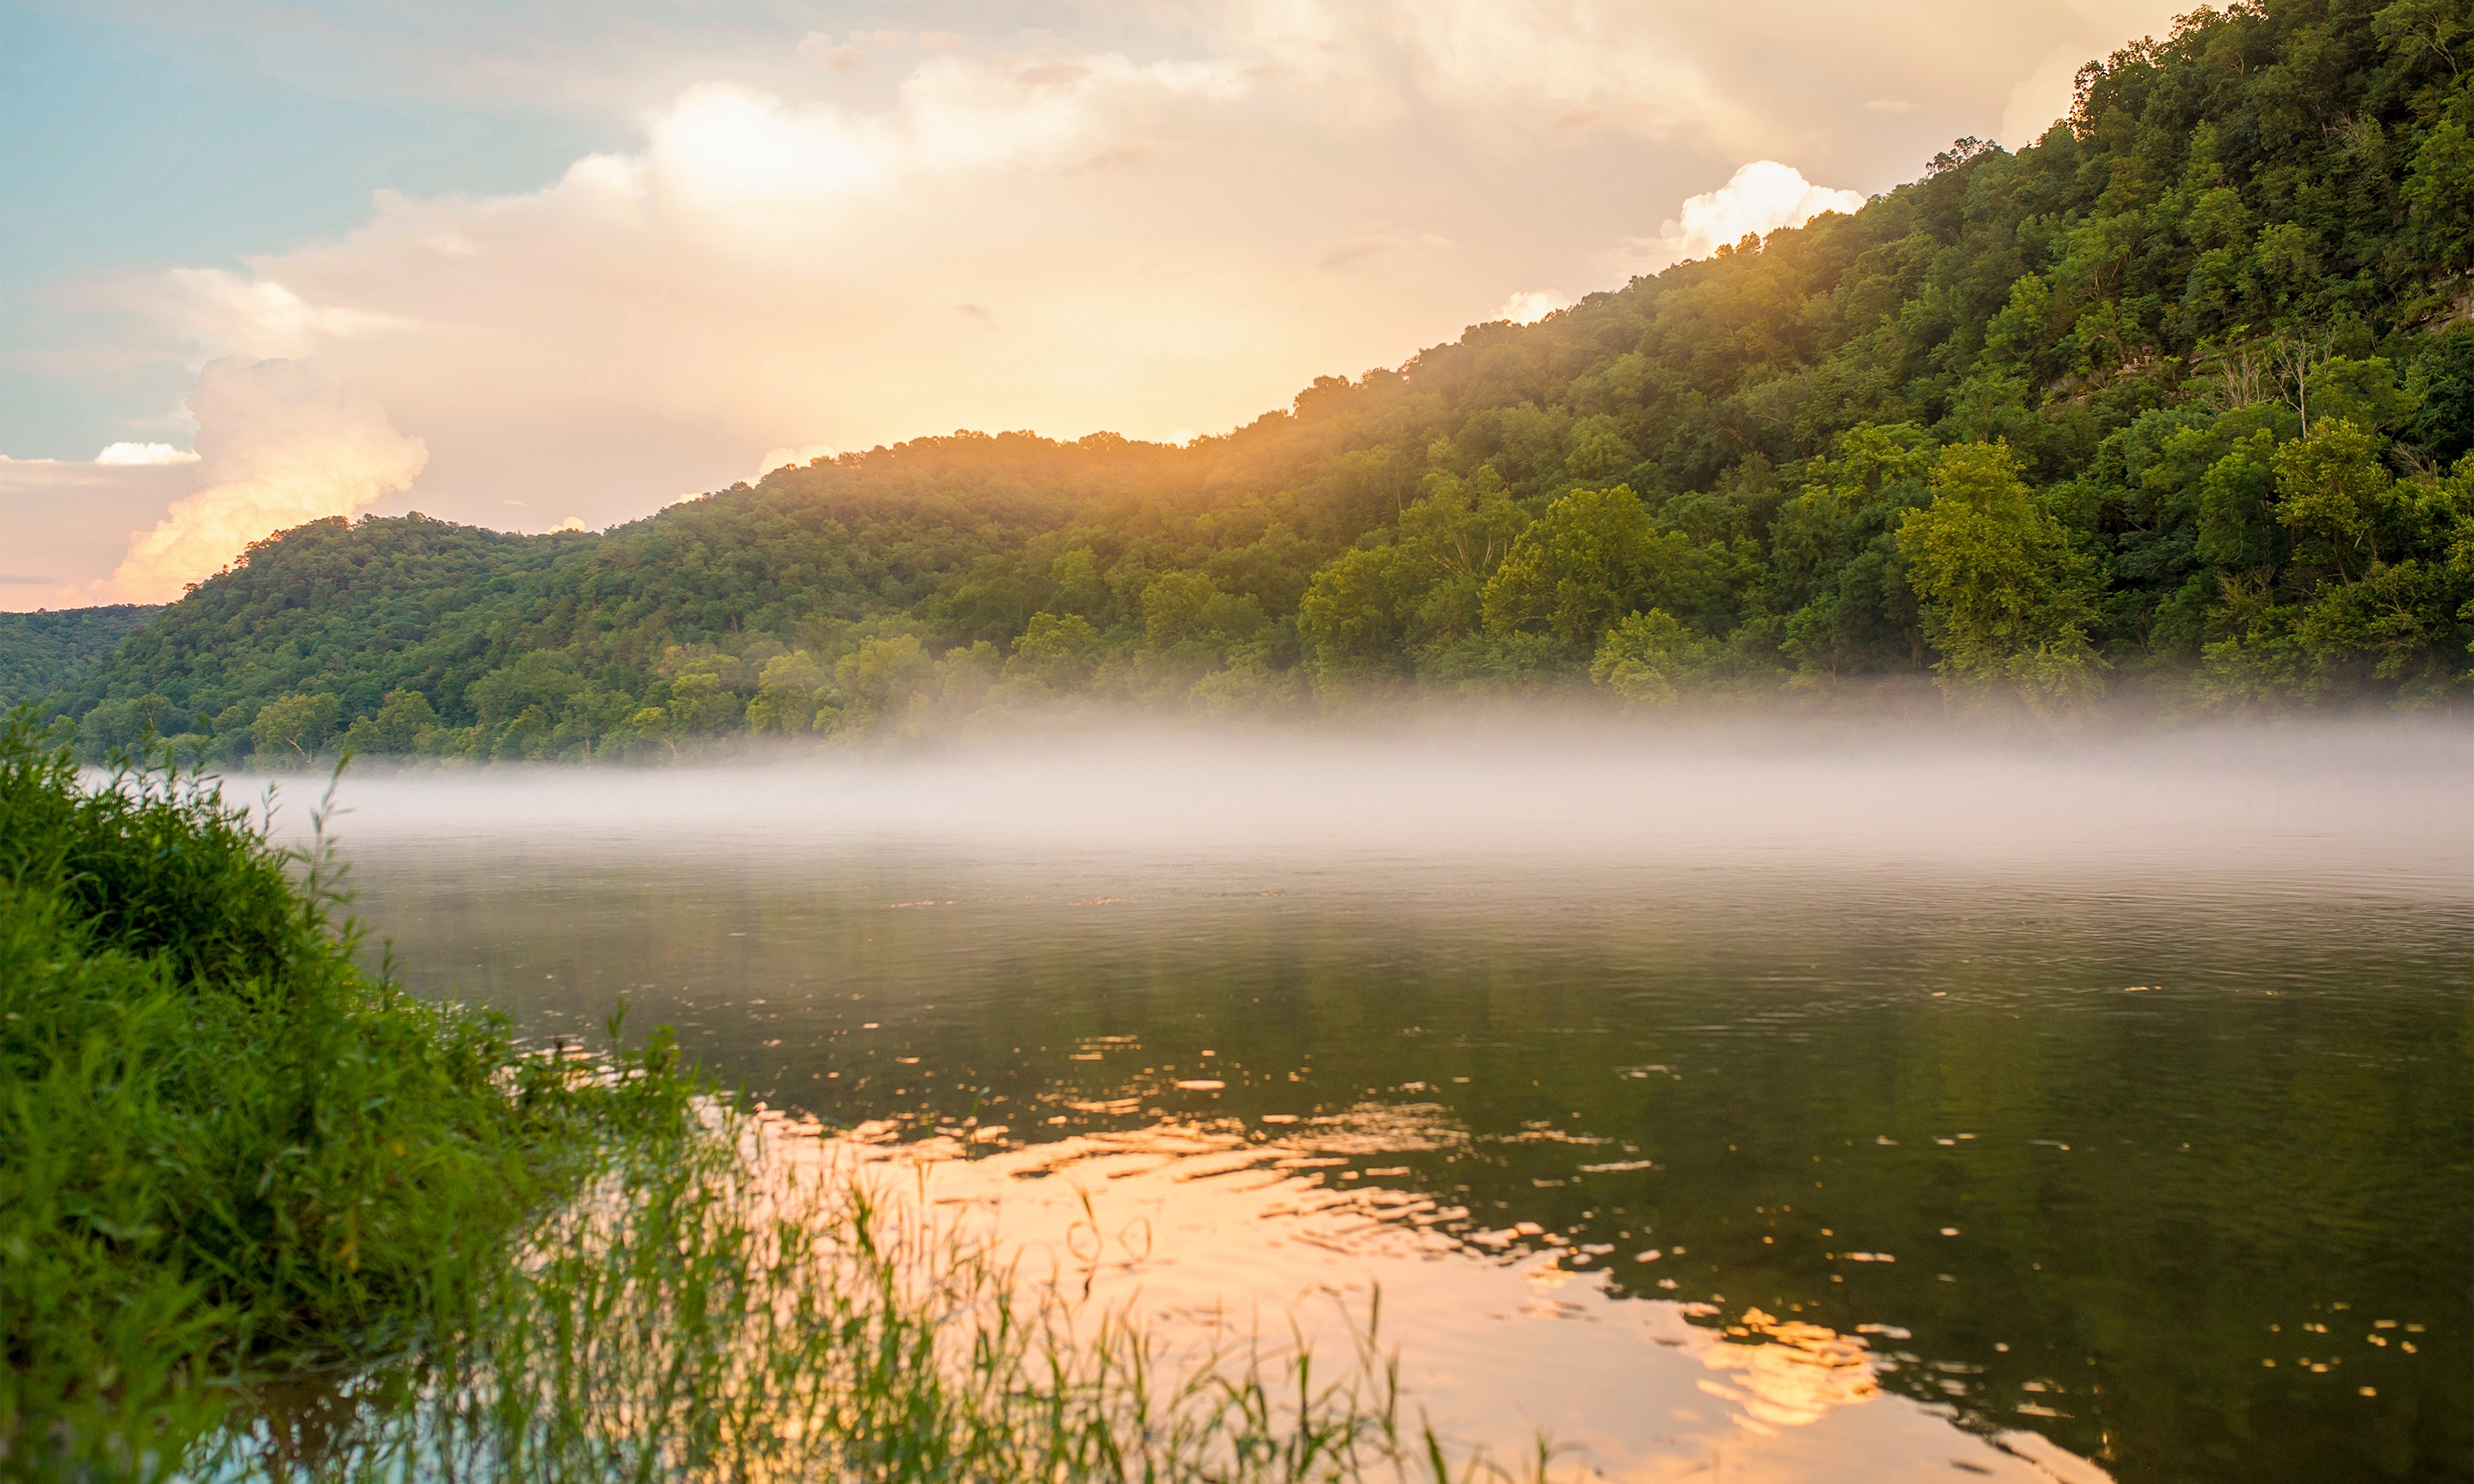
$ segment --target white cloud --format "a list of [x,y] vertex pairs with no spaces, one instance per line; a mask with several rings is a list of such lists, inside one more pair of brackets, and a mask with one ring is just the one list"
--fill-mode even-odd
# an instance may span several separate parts
[[194,451],[182,450],[171,444],[158,443],[117,442],[105,446],[92,461],[101,466],[156,466],[184,464],[198,462],[201,456]]
[[1783,227],[1800,227],[1815,217],[1831,211],[1853,213],[1866,203],[1862,193],[1813,185],[1797,169],[1770,159],[1742,165],[1723,187],[1686,199],[1676,218],[1665,221],[1658,237],[1627,239],[1600,256],[1607,266],[1652,274],[1678,262],[1710,256],[1718,247],[1738,244],[1747,234],[1760,236]]
[[1575,299],[1559,290],[1548,289],[1518,293],[1509,298],[1496,318],[1523,324],[1534,323],[1556,311],[1572,306]]
[[751,483],[759,481],[775,469],[787,467],[803,467],[816,459],[833,457],[837,450],[827,444],[812,443],[798,446],[783,446],[768,450],[750,478]]
[[[1224,61],[1137,62],[1112,53],[996,60],[938,53],[914,67],[888,107],[872,112],[715,84],[689,89],[651,119],[642,150],[586,156],[542,191],[498,197],[377,195],[370,221],[350,234],[227,270],[188,270],[160,281],[157,312],[179,340],[213,355],[320,357],[430,442],[435,514],[504,519],[500,498],[552,489],[594,524],[634,516],[678,491],[728,485],[765,450],[861,447],[966,425],[1077,435],[1105,426],[1143,436],[1247,420],[1331,365],[1391,360],[1455,328],[1432,233],[1343,248],[1344,259],[1399,247],[1378,284],[1315,274],[1273,314],[1265,288],[1312,269],[1327,235],[1299,236],[1279,206],[1294,178],[1284,146],[1227,127],[1258,84]],[[1100,156],[1160,141],[1157,155],[1091,170]]]
[[196,442],[206,487],[175,502],[156,528],[133,539],[110,584],[121,601],[158,602],[177,597],[184,585],[221,569],[254,540],[309,520],[352,514],[385,495],[407,490],[427,459],[422,441],[400,434],[376,401],[352,390],[315,364],[284,360],[250,361],[236,356],[206,365],[187,403],[200,427]]

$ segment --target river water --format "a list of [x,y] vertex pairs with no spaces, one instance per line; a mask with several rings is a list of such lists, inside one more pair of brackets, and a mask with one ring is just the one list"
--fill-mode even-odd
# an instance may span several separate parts
[[497,1005],[536,1037],[594,1041],[623,996],[631,1034],[663,1022],[725,1080],[861,1159],[912,1161],[934,1197],[980,1210],[1031,1257],[1166,1317],[1208,1311],[1342,1339],[1375,1295],[1406,1392],[1446,1436],[1513,1461],[1540,1436],[1567,1450],[1557,1467],[1617,1478],[2232,1480],[2474,1477],[2474,745],[2462,730],[2342,728],[2023,743],[1809,734],[1395,731],[1348,736],[1105,733],[712,769],[413,774],[348,779],[334,823],[365,923],[413,988]]

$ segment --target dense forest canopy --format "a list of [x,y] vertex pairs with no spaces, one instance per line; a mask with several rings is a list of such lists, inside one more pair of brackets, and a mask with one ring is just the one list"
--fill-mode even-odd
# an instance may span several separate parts
[[0,711],[28,701],[37,701],[76,680],[110,655],[125,636],[160,610],[153,606],[118,605],[86,609],[0,614]]
[[2474,661],[2474,37],[2462,0],[2268,0],[2195,14],[2081,71],[2072,116],[2018,154],[1964,139],[1861,210],[1742,242],[1527,325],[1486,323],[1395,369],[1317,380],[1286,410],[1189,446],[958,433],[789,467],[603,533],[517,537],[412,517],[319,522],[273,537],[148,622],[52,703],[99,750],[156,729],[225,756],[310,757],[323,749],[500,758],[663,754],[717,734],[844,731],[1072,693],[1214,710],[1308,706],[1370,690],[1594,689],[1630,707],[1908,675],[2057,714],[2119,694],[2192,708],[2456,704]]

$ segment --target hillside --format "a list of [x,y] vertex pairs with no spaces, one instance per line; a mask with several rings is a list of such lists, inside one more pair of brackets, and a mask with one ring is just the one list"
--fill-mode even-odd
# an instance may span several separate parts
[[40,699],[80,680],[86,671],[109,656],[125,636],[160,610],[151,606],[118,605],[89,609],[24,613],[0,613],[0,710]]
[[1966,139],[1870,204],[1637,280],[1529,326],[1484,324],[1395,369],[1316,380],[1288,410],[1190,446],[956,434],[788,468],[605,533],[515,538],[413,517],[321,523],[278,536],[158,616],[54,702],[98,749],[152,724],[224,755],[310,756],[342,738],[366,751],[501,758],[661,754],[721,733],[836,731],[1073,692],[1205,709],[1304,706],[1366,689],[1597,688],[1627,706],[1928,674],[1955,694],[2011,697],[2050,713],[2129,695],[2182,708],[2454,705],[2465,693],[2474,626],[2474,58],[2462,5],[2403,0],[2386,7],[2280,2],[2201,12],[2083,71],[2073,117],[2017,155]]

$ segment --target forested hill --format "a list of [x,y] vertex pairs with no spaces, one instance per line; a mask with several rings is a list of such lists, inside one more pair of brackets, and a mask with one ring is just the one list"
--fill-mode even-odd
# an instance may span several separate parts
[[312,755],[324,747],[497,757],[661,754],[722,732],[846,730],[1075,692],[1204,709],[1312,705],[1370,688],[1600,690],[1627,706],[1906,674],[2058,712],[2128,692],[2189,707],[2459,705],[2474,654],[2474,36],[2462,0],[2274,3],[2197,14],[2083,71],[2073,117],[2017,155],[1965,140],[1862,210],[1740,244],[1525,326],[1484,324],[1393,370],[1316,381],[1289,410],[1188,447],[958,433],[784,470],[603,534],[509,537],[407,516],[289,531],[161,613],[57,704],[99,748],[152,723],[226,754]]
[[24,702],[39,700],[60,687],[70,684],[112,653],[123,638],[158,609],[147,606],[120,605],[78,610],[0,614],[0,711]]

